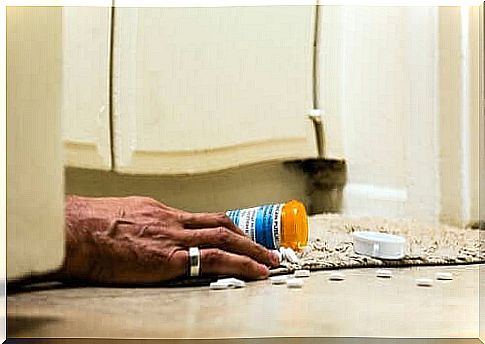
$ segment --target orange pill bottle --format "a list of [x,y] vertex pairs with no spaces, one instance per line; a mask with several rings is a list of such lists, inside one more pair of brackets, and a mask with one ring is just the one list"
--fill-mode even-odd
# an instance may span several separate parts
[[307,245],[308,237],[308,223],[306,210],[304,205],[301,202],[294,200],[284,203],[263,205],[252,208],[231,210],[226,212],[227,216],[249,237],[254,241],[264,246],[269,249],[279,249],[280,247],[291,248],[298,251]]

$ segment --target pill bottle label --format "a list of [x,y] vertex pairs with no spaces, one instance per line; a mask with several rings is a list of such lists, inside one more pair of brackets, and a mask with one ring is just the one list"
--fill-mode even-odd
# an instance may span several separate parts
[[240,229],[244,231],[246,235],[254,241],[269,249],[279,249],[280,244],[281,222],[281,215],[284,204],[270,204],[252,208],[231,210],[226,212],[226,214]]

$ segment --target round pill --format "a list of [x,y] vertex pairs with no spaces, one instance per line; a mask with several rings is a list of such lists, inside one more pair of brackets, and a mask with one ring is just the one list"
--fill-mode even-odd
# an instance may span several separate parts
[[392,277],[392,271],[388,269],[379,269],[376,271],[376,275],[377,277],[388,278]]
[[330,274],[329,279],[329,280],[336,281],[340,281],[345,279],[345,275],[342,273],[338,272],[334,272]]
[[436,274],[436,279],[441,280],[452,280],[453,278],[453,277],[452,273],[446,272],[439,272],[437,273]]
[[272,284],[285,284],[287,281],[287,276],[272,276],[274,277],[270,277]]
[[216,282],[220,283],[224,283],[228,285],[228,287],[233,287],[238,288],[245,287],[246,285],[244,281],[234,278],[226,278],[224,279],[220,279]]
[[302,269],[300,270],[296,270],[294,273],[294,277],[298,278],[305,277],[310,277],[310,271],[308,270]]
[[220,282],[213,282],[211,283],[210,284],[210,289],[217,290],[227,289],[229,288],[229,284],[228,283]]
[[433,280],[429,278],[417,278],[416,280],[416,284],[419,286],[432,286],[433,282]]
[[303,284],[304,284],[302,279],[291,278],[286,281],[287,286],[290,288],[302,288]]

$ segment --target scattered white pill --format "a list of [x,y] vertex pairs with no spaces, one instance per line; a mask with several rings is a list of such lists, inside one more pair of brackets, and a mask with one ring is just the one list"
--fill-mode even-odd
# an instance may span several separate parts
[[241,288],[246,286],[245,282],[241,280],[234,278],[223,278],[225,279],[220,279],[216,282],[220,283],[224,283],[228,284],[228,288],[229,287]]
[[329,280],[336,281],[340,281],[345,279],[345,275],[343,273],[339,272],[332,272],[329,277]]
[[388,278],[392,277],[393,274],[391,270],[387,269],[379,269],[376,271],[376,275],[377,277]]
[[441,280],[453,280],[453,276],[452,273],[446,272],[440,272],[436,273],[436,279]]
[[277,285],[281,284],[285,284],[287,281],[287,276],[274,276],[270,278],[272,284],[277,284]]
[[299,260],[295,252],[290,248],[280,247],[279,253],[280,251],[282,258],[282,260],[297,264],[299,263]]
[[290,278],[291,279],[287,279],[286,283],[288,288],[302,288],[304,283],[302,279]]
[[433,282],[434,281],[430,278],[417,278],[416,280],[416,284],[419,286],[432,286]]
[[306,277],[310,277],[310,271],[308,270],[302,269],[300,270],[296,270],[294,273],[294,277],[297,278]]
[[227,289],[229,288],[229,284],[227,283],[216,281],[218,282],[214,282],[210,283],[210,289],[215,290],[220,290]]
[[299,260],[295,252],[290,248],[286,248],[287,259],[292,263],[298,264],[299,262]]

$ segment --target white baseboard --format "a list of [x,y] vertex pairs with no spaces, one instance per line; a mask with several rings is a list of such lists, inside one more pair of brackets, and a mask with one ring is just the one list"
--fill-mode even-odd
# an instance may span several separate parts
[[409,217],[409,214],[405,214],[405,204],[408,199],[408,194],[406,188],[393,188],[371,184],[359,183],[350,183],[344,187],[343,205],[343,210],[344,214],[352,216],[377,216],[393,218],[398,217]]

